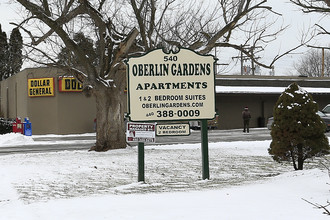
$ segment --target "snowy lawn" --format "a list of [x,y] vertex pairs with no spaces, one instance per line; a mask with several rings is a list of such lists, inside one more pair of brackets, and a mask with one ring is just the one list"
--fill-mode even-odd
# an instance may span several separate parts
[[[305,171],[293,171],[292,164],[278,164],[272,160],[267,151],[270,141],[254,141],[252,142],[225,142],[209,144],[210,175],[211,179],[206,181],[201,180],[201,155],[200,144],[195,144],[152,146],[145,146],[145,167],[146,183],[137,183],[137,148],[135,147],[103,153],[80,151],[67,151],[47,153],[21,154],[0,156],[0,219],[105,219],[125,220],[130,219],[163,219],[170,220],[175,219],[200,220],[218,219],[329,219],[329,216],[322,214],[322,210],[314,208],[302,199],[315,203],[325,204],[329,198],[329,175],[316,160],[305,164]],[[0,135],[0,147],[14,145],[19,142],[30,143],[34,141],[18,135]]]

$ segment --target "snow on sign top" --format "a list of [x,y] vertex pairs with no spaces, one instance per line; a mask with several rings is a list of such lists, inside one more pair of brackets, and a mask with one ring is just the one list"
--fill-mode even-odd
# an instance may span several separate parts
[[162,49],[156,49],[142,56],[129,58],[127,62],[128,68],[128,110],[131,121],[160,121],[214,119],[215,114],[215,81],[214,66],[215,60],[212,55],[200,55],[190,50],[181,48],[178,53],[164,53]]

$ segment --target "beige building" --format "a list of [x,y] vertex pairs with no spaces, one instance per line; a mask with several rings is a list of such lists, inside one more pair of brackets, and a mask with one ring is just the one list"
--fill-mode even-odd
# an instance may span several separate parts
[[312,95],[313,98],[317,103],[321,111],[327,104],[330,104],[330,77],[304,77],[282,76],[249,76],[245,75],[225,76],[223,75],[216,78],[216,107],[219,114],[219,129],[235,129],[243,127],[242,112],[244,107],[248,107],[252,115],[250,122],[250,127],[265,127],[269,117],[273,116],[273,111],[278,98],[291,83],[295,82],[305,90]]
[[[21,117],[23,119],[28,116],[32,124],[32,134],[72,134],[94,132],[94,120],[96,116],[96,110],[95,99],[92,97],[88,98],[81,92],[81,88],[74,78],[68,76],[61,70],[54,68],[29,68],[18,73],[18,74],[0,82],[0,117],[11,118]],[[320,110],[330,102],[330,78],[288,77],[281,76],[277,77],[257,76],[217,76],[215,88],[216,110],[219,114],[218,129],[232,129],[243,128],[241,114],[245,106],[248,106],[252,114],[252,118],[250,122],[250,127],[265,127],[268,117],[272,116],[274,107],[278,98],[288,85],[295,82],[312,94],[313,98],[319,105]]]
[[0,116],[7,118],[13,118],[20,117],[23,119],[28,116],[32,124],[32,134],[72,134],[93,132],[93,126],[96,113],[95,99],[92,97],[87,97],[82,93],[80,84],[73,78],[68,76],[61,70],[54,68],[28,68],[9,78],[0,82]]

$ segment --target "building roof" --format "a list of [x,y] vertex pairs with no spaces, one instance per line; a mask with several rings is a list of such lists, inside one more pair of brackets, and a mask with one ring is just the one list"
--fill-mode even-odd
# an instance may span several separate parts
[[291,84],[291,83],[296,82],[299,86],[303,87],[320,88],[330,88],[330,77],[299,77],[277,76],[244,76],[238,75],[232,76],[226,75],[216,75],[216,86],[231,86],[264,87],[280,87],[285,88]]
[[330,77],[304,77],[282,76],[262,76],[230,75],[216,75],[216,93],[221,94],[281,94],[291,83],[295,82],[301,87],[308,92],[312,94],[330,94]]
[[[288,87],[272,87],[252,86],[216,86],[216,93],[221,94],[231,94],[235,93],[237,94],[241,93],[248,94],[281,94]],[[308,87],[301,87],[309,93],[314,94],[330,94],[330,88],[326,88]]]

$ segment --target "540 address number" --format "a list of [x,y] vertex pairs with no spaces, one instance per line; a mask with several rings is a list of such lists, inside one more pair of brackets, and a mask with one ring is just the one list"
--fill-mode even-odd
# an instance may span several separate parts
[[157,111],[157,117],[189,117],[196,117],[200,116],[200,111],[198,110],[179,110],[175,111],[171,110],[165,110],[163,111]]

